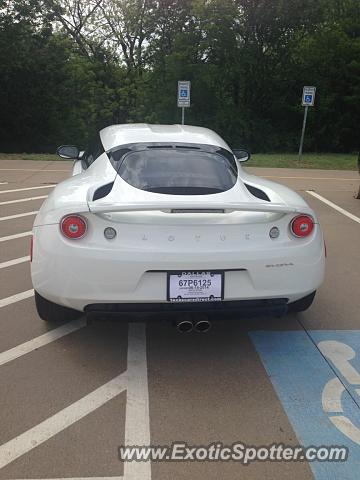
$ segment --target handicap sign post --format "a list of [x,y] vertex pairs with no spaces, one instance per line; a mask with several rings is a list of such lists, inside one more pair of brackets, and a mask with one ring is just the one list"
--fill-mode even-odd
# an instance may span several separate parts
[[189,81],[178,81],[178,89],[177,104],[182,110],[182,125],[184,125],[184,109],[190,107],[190,96],[191,82]]
[[307,117],[308,111],[308,107],[313,107],[315,102],[316,87],[312,86],[304,86],[303,90],[302,99],[302,106],[304,106],[305,107],[303,124],[301,137],[299,151],[299,161],[300,159],[302,154],[304,138],[306,127]]

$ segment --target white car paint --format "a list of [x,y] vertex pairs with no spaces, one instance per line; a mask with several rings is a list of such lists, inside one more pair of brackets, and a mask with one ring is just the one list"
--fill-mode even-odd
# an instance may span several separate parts
[[115,125],[107,127],[100,132],[100,136],[105,149],[106,150],[123,145],[131,143],[144,142],[176,142],[206,144],[219,146],[231,151],[230,147],[226,143],[220,136],[211,130],[206,128],[184,125],[160,125],[138,124],[127,124],[123,125]]
[[[238,178],[235,186],[225,192],[206,195],[165,195],[137,189],[126,182],[116,172],[104,152],[84,171],[75,163],[75,175],[56,186],[41,207],[34,224],[34,250],[31,271],[34,289],[47,300],[81,311],[89,304],[122,303],[167,303],[167,271],[225,270],[224,301],[287,298],[291,303],[315,291],[323,281],[325,260],[323,236],[315,213],[297,193],[282,185],[246,173],[238,161]],[[181,142],[219,146],[231,152],[230,147],[215,133],[205,128],[175,125],[170,126],[135,124],[111,126],[101,131],[100,135],[105,151],[125,144],[141,142]],[[61,234],[59,224],[64,215],[79,213],[88,220],[88,230],[84,238],[77,240],[67,239]],[[311,215],[315,221],[314,232],[307,238],[295,238],[289,231],[290,220],[300,213]],[[169,213],[172,208],[199,209],[222,208],[226,213]],[[114,181],[113,189],[106,197],[92,201],[96,188]],[[255,197],[245,187],[243,182],[261,189],[270,197],[270,203]],[[104,238],[104,229],[109,226],[117,229],[117,236],[113,241]],[[268,234],[273,225],[280,229],[280,237],[272,240]]]

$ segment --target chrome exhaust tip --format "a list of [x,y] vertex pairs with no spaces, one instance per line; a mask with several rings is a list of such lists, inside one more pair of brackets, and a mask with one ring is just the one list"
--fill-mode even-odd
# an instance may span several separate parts
[[189,320],[184,320],[179,322],[178,322],[176,326],[178,331],[181,333],[187,333],[192,331],[194,326],[193,327],[193,323]]
[[211,322],[206,319],[202,319],[195,323],[194,330],[200,333],[205,333],[209,331],[211,327]]

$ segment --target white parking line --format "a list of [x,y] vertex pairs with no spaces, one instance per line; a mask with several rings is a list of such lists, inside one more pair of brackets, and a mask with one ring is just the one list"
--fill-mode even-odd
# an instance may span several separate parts
[[6,268],[15,265],[20,264],[26,262],[30,260],[30,256],[25,256],[23,257],[17,258],[15,259],[0,263],[0,269]]
[[8,182],[0,182],[0,185],[4,185],[9,183]]
[[39,212],[37,211],[30,211],[32,212],[28,212],[20,214],[13,215],[2,217],[0,217],[0,221],[4,221],[18,218],[28,216],[35,215]]
[[306,192],[334,209],[339,212],[356,222],[360,224],[360,218],[351,213],[332,202],[323,197],[315,192],[308,190],[310,191],[306,191]]
[[53,184],[50,184],[52,185],[45,185],[30,187],[22,188],[18,189],[6,190],[0,190],[0,194],[17,192],[24,191],[40,189],[47,188],[53,188],[57,185]]
[[34,201],[39,199],[43,199],[47,198],[47,195],[43,195],[45,196],[39,196],[26,198],[13,200],[8,201],[0,202],[0,205],[5,205],[19,203],[29,201]]
[[0,448],[0,469],[4,467],[15,460],[51,438],[57,434],[89,414],[117,396],[121,393],[126,390],[126,374],[122,373],[104,385],[103,385],[84,397],[35,426],[2,445]]
[[0,237],[0,242],[4,242],[7,241],[32,235],[32,231],[26,231],[28,232],[24,232],[16,234],[3,237]]
[[0,308],[4,307],[9,305],[31,297],[34,295],[34,290],[32,289],[11,296],[6,298],[0,299]]
[[[149,405],[146,348],[146,344],[145,325],[138,323],[129,324],[128,343],[128,353],[127,362],[128,366],[127,375],[128,382],[127,389],[126,417],[125,424],[125,445],[150,445]],[[150,462],[125,462],[124,467],[124,476],[126,480],[151,480],[151,466]]]
[[[146,341],[144,324],[129,324],[127,370],[112,380],[39,424],[0,446],[0,468],[3,468],[18,458],[27,453],[65,429],[94,411],[121,393],[127,390],[125,437],[125,444],[132,445],[150,445],[148,384],[146,358]],[[149,462],[126,462],[124,466],[124,476],[60,478],[43,479],[47,480],[151,480],[151,466]]]
[[82,328],[86,325],[86,321],[82,318],[68,323],[43,334],[19,345],[13,348],[0,353],[0,365],[3,365],[18,358],[31,352],[37,349],[61,338]]

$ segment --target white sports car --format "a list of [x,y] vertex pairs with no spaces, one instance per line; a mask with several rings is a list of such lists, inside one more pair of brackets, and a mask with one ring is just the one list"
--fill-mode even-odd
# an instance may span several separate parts
[[31,272],[38,314],[45,320],[73,319],[84,314],[116,314],[120,312],[189,311],[236,310],[248,316],[264,314],[282,315],[289,309],[301,311],[309,307],[324,276],[325,253],[322,233],[315,213],[297,193],[284,186],[246,173],[240,164],[249,158],[247,151],[233,151],[214,131],[194,126],[130,124],[111,126],[102,130],[97,140],[85,153],[73,146],[58,147],[60,157],[74,159],[73,176],[57,185],[43,204],[34,222]]

